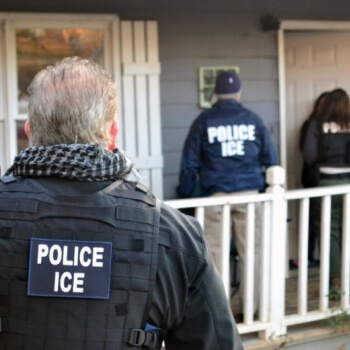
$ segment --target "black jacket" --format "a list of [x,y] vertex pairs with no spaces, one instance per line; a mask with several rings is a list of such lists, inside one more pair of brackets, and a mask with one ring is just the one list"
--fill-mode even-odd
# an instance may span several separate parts
[[[303,187],[308,188],[317,186],[318,180],[318,165],[316,164],[309,164],[304,161],[306,160],[303,160],[301,176],[301,183]],[[309,127],[311,121],[312,120],[308,119],[303,123],[300,133],[300,138],[299,143],[300,151],[303,152],[303,150],[306,138],[307,131]]]
[[193,123],[185,142],[181,160],[181,171],[177,192],[182,197],[192,197],[196,179],[198,175],[203,197],[218,192],[232,192],[248,190],[263,190],[265,185],[265,167],[277,164],[277,155],[268,130],[261,118],[241,105],[237,100],[219,100],[212,108],[201,113]]
[[[158,254],[158,264],[154,294],[148,318],[148,323],[167,332],[165,338],[166,350],[178,349],[185,350],[211,350],[215,349],[230,350],[239,350],[243,348],[220,278],[213,264],[208,246],[205,241],[201,227],[195,219],[184,215],[178,211],[167,206],[163,203],[161,207]],[[93,194],[104,194],[111,182],[79,182],[54,178],[38,179],[39,185],[48,189],[53,195],[80,196],[85,195],[87,203]],[[1,346],[1,333],[0,335],[0,350]],[[45,313],[44,309],[38,311]],[[2,195],[0,190],[0,200]],[[123,196],[119,199],[123,201]]]
[[310,166],[314,166],[318,167],[323,166],[339,168],[346,167],[350,167],[350,130],[341,130],[340,126],[333,122],[323,122],[318,119],[313,119],[308,125],[304,141],[302,150],[305,163]]

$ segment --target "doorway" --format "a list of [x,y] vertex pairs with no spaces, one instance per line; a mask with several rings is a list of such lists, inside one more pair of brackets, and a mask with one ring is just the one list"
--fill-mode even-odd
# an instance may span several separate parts
[[299,145],[299,139],[301,126],[311,112],[314,103],[318,96],[323,92],[332,90],[336,88],[342,88],[350,94],[350,47],[350,32],[313,32],[307,31],[303,32],[285,32],[285,47],[286,103],[287,151],[287,185],[289,189],[301,188],[300,176],[301,174],[302,160],[301,151]]
[[[282,21],[278,34],[279,66],[280,119],[281,133],[281,164],[286,170],[286,189],[292,189],[301,188],[301,178],[302,158],[299,143],[300,130],[303,123],[307,118],[311,111],[315,100],[322,92],[331,90],[338,87],[342,88],[350,94],[350,82],[348,78],[350,71],[350,23],[344,22]],[[288,251],[290,260],[298,255],[298,230],[299,224],[297,203],[291,203],[288,209],[288,216],[291,220],[288,226]]]

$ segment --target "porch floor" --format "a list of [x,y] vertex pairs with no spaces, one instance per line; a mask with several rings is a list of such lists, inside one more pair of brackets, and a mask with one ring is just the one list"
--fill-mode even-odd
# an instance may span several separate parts
[[[298,308],[297,301],[298,293],[297,295],[298,285],[298,268],[294,269],[289,269],[289,276],[286,280],[286,294],[285,309],[286,315],[295,314]],[[319,270],[319,266],[313,266],[308,268],[308,311],[318,310],[319,302],[319,285],[320,281]],[[231,299],[231,308],[234,316],[238,316],[241,312],[241,303],[238,289],[234,295]],[[340,301],[330,301],[330,308],[335,308],[340,306]],[[232,288],[233,293],[236,288]]]
[[[258,334],[243,334],[242,337],[244,344],[249,350],[272,350],[279,349],[282,343],[284,347],[290,347],[287,345],[291,340],[291,343],[297,343],[299,338],[302,345],[306,339],[310,340],[311,338],[318,339],[329,339],[335,336],[334,331],[324,326],[322,321],[292,327],[292,329],[288,330],[288,335],[285,339],[274,342],[267,342],[259,339]],[[287,315],[296,314],[298,307],[297,303],[298,277],[298,269],[289,269],[289,276],[286,280],[286,294],[285,311]],[[319,306],[319,285],[320,281],[319,270],[319,266],[313,266],[308,268],[308,311],[318,310]],[[231,306],[232,312],[238,323],[240,318],[241,307],[240,302],[239,290],[235,290],[237,291],[231,299]],[[335,308],[340,307],[340,301],[330,301],[329,306],[331,308]],[[297,345],[296,349],[304,349],[299,342],[299,348]],[[346,346],[349,346],[349,339],[347,339]],[[314,347],[305,347],[305,349],[312,349]],[[344,347],[343,349],[348,349],[348,347]],[[234,287],[231,291],[235,291]],[[338,350],[338,347],[333,348]]]

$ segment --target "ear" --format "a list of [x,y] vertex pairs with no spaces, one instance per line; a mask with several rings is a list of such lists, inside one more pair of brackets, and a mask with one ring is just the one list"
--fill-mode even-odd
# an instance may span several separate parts
[[24,128],[25,133],[29,140],[30,136],[30,133],[29,122],[28,119],[25,123]]
[[235,98],[237,101],[241,101],[242,95],[242,88],[235,96]]
[[113,150],[116,148],[116,141],[119,130],[119,126],[118,121],[114,121],[111,126],[110,132],[111,138],[111,142],[108,148],[108,149],[112,151]]

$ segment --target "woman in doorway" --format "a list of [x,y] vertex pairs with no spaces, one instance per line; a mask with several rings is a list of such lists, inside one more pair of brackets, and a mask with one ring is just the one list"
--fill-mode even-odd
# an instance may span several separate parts
[[[330,105],[330,99],[331,93],[327,91],[320,94],[316,100],[314,104],[313,109],[307,120],[303,124],[300,133],[300,150],[302,153],[305,142],[306,133],[309,126],[312,120],[320,118],[325,115],[327,115],[327,110]],[[318,170],[317,166],[308,164],[303,162],[301,177],[301,182],[304,188],[314,187],[318,185]],[[312,218],[313,214],[312,202],[311,204],[309,222],[308,257],[308,262],[309,266],[315,264],[314,252],[316,247],[317,239],[318,235],[315,228],[314,221]]]
[[[310,121],[307,131],[303,147],[303,156],[305,163],[318,169],[317,173],[318,179],[316,180],[316,186],[326,186],[350,183],[350,102],[348,94],[342,89],[338,88],[330,92],[328,107],[323,112],[321,116]],[[331,224],[330,274],[331,291],[338,293],[338,298],[340,294],[341,258],[342,232],[342,196],[332,196]],[[315,201],[315,223],[316,231],[320,226],[320,220],[321,202],[319,198]]]

